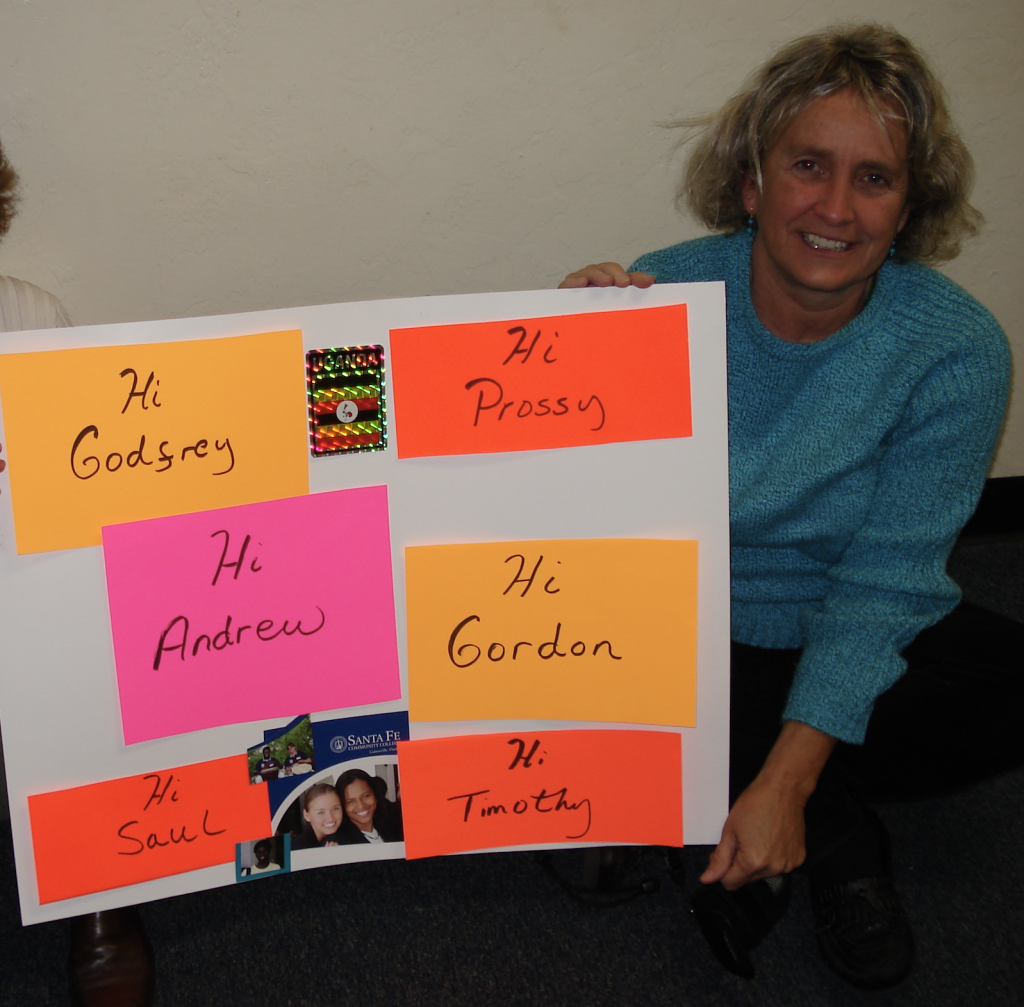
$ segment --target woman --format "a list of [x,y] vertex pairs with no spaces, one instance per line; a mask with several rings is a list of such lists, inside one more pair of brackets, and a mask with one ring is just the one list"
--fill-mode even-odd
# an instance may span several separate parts
[[342,839],[337,835],[343,821],[343,812],[338,790],[331,783],[319,782],[308,788],[302,796],[303,808],[302,814],[303,824],[300,834],[293,842],[293,850],[301,850],[340,845]]
[[335,786],[342,797],[345,819],[337,841],[343,844],[397,842],[404,840],[400,806],[387,800],[385,782],[378,777],[371,777],[361,769],[350,769],[340,775]]
[[980,217],[967,202],[971,158],[950,125],[940,87],[911,43],[893,31],[866,25],[828,30],[787,45],[712,119],[692,154],[679,194],[708,227],[724,233],[642,256],[628,271],[610,262],[569,274],[562,287],[725,280],[727,301],[733,625],[731,811],[692,905],[717,957],[732,971],[752,978],[749,952],[781,914],[789,895],[785,875],[803,863],[810,877],[819,948],[832,970],[862,989],[889,989],[906,979],[915,958],[911,931],[888,875],[885,830],[861,800],[931,797],[1022,761],[1013,720],[1022,696],[1012,670],[1024,646],[1024,626],[958,602],[960,593],[944,573],[948,552],[977,502],[1006,405],[1009,369],[1007,340],[991,315],[960,288],[921,263],[951,259]]

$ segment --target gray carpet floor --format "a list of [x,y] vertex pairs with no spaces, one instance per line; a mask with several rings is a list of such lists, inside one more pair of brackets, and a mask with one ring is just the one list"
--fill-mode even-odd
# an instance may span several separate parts
[[[725,973],[709,955],[689,916],[684,892],[672,883],[658,851],[646,850],[635,874],[660,878],[661,890],[614,909],[586,909],[569,900],[542,871],[531,854],[481,855],[329,868],[172,899],[142,907],[157,954],[159,1007],[312,1007],[432,1005],[629,1005],[800,1007],[861,1005],[866,1001],[830,974],[818,958],[809,916],[805,880],[797,876],[791,911],[756,952],[758,977],[749,983]],[[949,799],[879,808],[893,838],[895,878],[914,926],[919,948],[919,968],[907,987],[874,1001],[893,1005],[1007,1007],[1024,1004],[1024,871],[1021,866],[1024,825],[1024,772],[1019,770]],[[0,1005],[66,1005],[65,968],[67,924],[20,927],[9,834],[0,836]],[[959,546],[949,567],[969,599],[1024,621],[1024,541],[967,542]],[[706,862],[707,848],[684,850],[690,887]],[[579,854],[562,854],[567,871],[578,867]]]

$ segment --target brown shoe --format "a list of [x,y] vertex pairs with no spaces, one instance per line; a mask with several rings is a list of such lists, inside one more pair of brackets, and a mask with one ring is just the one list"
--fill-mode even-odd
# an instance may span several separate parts
[[74,1007],[151,1007],[154,993],[154,968],[152,950],[137,909],[132,906],[80,916],[71,921],[71,942],[69,960],[69,981],[71,1001]]

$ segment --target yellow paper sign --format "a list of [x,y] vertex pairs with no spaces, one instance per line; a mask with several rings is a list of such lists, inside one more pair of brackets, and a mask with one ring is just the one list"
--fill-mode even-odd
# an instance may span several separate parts
[[688,726],[695,723],[697,542],[632,539],[593,539],[407,547],[406,568],[410,717],[422,721],[516,718],[561,719]]
[[18,553],[28,553],[101,544],[101,526],[308,493],[307,433],[301,332],[291,331],[218,339],[0,355],[0,387],[10,467],[11,491]]

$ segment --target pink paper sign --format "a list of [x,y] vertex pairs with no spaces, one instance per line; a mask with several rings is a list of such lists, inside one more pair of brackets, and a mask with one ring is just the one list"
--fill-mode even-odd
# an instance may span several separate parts
[[386,486],[344,490],[104,527],[103,545],[125,743],[130,743],[224,725],[369,704],[399,698],[400,692]]

